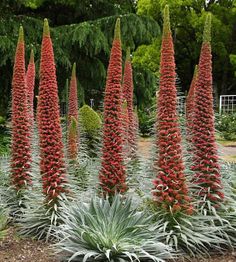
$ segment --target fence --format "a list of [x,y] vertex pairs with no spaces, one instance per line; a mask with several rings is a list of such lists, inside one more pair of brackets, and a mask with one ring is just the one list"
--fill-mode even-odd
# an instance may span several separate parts
[[219,113],[221,114],[225,114],[236,113],[236,95],[221,95],[220,98],[219,109]]
[[186,96],[177,96],[177,106],[178,114],[182,116],[183,115],[185,115],[185,108],[186,100]]

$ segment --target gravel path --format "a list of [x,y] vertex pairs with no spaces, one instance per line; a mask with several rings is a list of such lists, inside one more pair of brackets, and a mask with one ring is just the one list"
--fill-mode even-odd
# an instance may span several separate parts
[[[150,156],[152,147],[153,145],[152,139],[148,138],[140,138],[138,142],[138,151],[141,156],[145,158],[147,158]],[[232,146],[229,145],[225,146],[218,144],[219,149],[219,153],[222,158],[228,160],[228,158],[233,159],[235,158],[235,163],[236,161],[236,143],[234,142],[232,142]],[[236,260],[234,261],[236,262]]]

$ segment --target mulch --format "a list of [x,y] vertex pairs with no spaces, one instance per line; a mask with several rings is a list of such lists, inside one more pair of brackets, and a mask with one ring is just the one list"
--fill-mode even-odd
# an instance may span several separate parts
[[0,262],[22,262],[20,261],[27,262],[57,262],[60,260],[54,260],[52,252],[49,248],[49,244],[47,244],[41,241],[38,241],[30,239],[25,239],[18,236],[17,235],[16,230],[12,227],[11,226],[8,230],[7,235],[0,243]]
[[[22,238],[18,236],[16,231],[14,227],[9,227],[7,236],[0,242],[0,262],[55,262],[59,262],[59,259],[56,259],[50,247],[47,243],[27,238]],[[184,259],[179,259],[171,262],[236,262],[236,253],[233,252],[228,254],[222,255],[223,254],[214,255],[210,258],[202,259],[198,258],[197,260],[192,258],[188,260]]]

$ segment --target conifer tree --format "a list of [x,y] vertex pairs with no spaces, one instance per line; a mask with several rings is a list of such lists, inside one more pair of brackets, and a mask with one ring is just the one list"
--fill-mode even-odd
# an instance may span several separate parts
[[157,169],[156,168],[157,175],[155,180],[153,181],[155,188],[153,192],[154,198],[158,206],[160,206],[164,209],[169,210],[171,209],[173,213],[178,212],[192,213],[192,206],[189,204],[190,200],[186,183],[186,179],[184,173],[184,167],[182,158],[181,137],[180,126],[179,128],[177,113],[177,92],[175,84],[176,79],[173,40],[170,28],[169,12],[169,8],[167,5],[164,10],[164,20],[161,53],[160,76],[160,87],[159,91],[157,115],[158,120],[157,129],[158,134],[157,145],[158,150]]
[[12,114],[11,118],[12,124],[12,132],[11,155],[11,182],[17,191],[18,190],[26,188],[31,184],[30,168],[32,159],[31,160],[30,135],[30,127],[28,110],[27,103],[27,91],[25,75],[25,51],[24,36],[23,27],[21,26],[19,30],[19,34],[17,46],[15,56],[15,60],[13,73],[12,88]]
[[100,184],[104,195],[112,196],[116,193],[122,193],[127,190],[125,168],[123,162],[123,152],[122,129],[122,121],[121,117],[122,113],[122,89],[121,85],[122,77],[122,55],[120,33],[120,19],[118,18],[116,22],[113,42],[112,46],[107,74],[104,102],[104,118],[103,137],[102,160],[102,165],[99,176]]
[[197,184],[199,189],[197,194],[201,199],[206,199],[217,206],[224,198],[221,180],[220,169],[218,161],[217,148],[215,137],[214,119],[213,100],[212,77],[212,66],[211,43],[211,14],[209,13],[206,18],[203,36],[203,40],[198,67],[198,75],[195,90],[195,99],[193,127],[193,164],[192,169],[195,173],[193,181]]
[[44,23],[42,45],[41,49],[40,72],[40,77],[38,101],[37,114],[37,118],[39,134],[40,150],[40,167],[43,185],[43,193],[45,194],[47,203],[53,204],[57,203],[60,194],[66,191],[66,174],[63,149],[62,136],[62,130],[60,125],[60,121],[58,91],[56,76],[56,70],[54,60],[54,56],[51,38],[50,37],[50,31],[47,19],[45,19]]

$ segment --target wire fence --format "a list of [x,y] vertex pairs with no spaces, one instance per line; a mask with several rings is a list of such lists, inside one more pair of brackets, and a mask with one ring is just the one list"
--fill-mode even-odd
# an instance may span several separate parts
[[236,113],[236,95],[222,95],[220,96],[219,109],[219,113],[222,114],[229,114]]
[[[236,95],[222,95],[220,96],[219,105],[219,113],[222,114],[227,114],[236,113]],[[186,100],[186,96],[177,96],[177,107],[178,113],[180,116],[185,115]],[[61,102],[60,105],[60,110],[61,116],[65,116],[67,113],[67,107],[66,102]],[[90,100],[91,107],[93,107],[94,103],[93,99]],[[214,104],[214,108],[216,111],[216,101]]]

